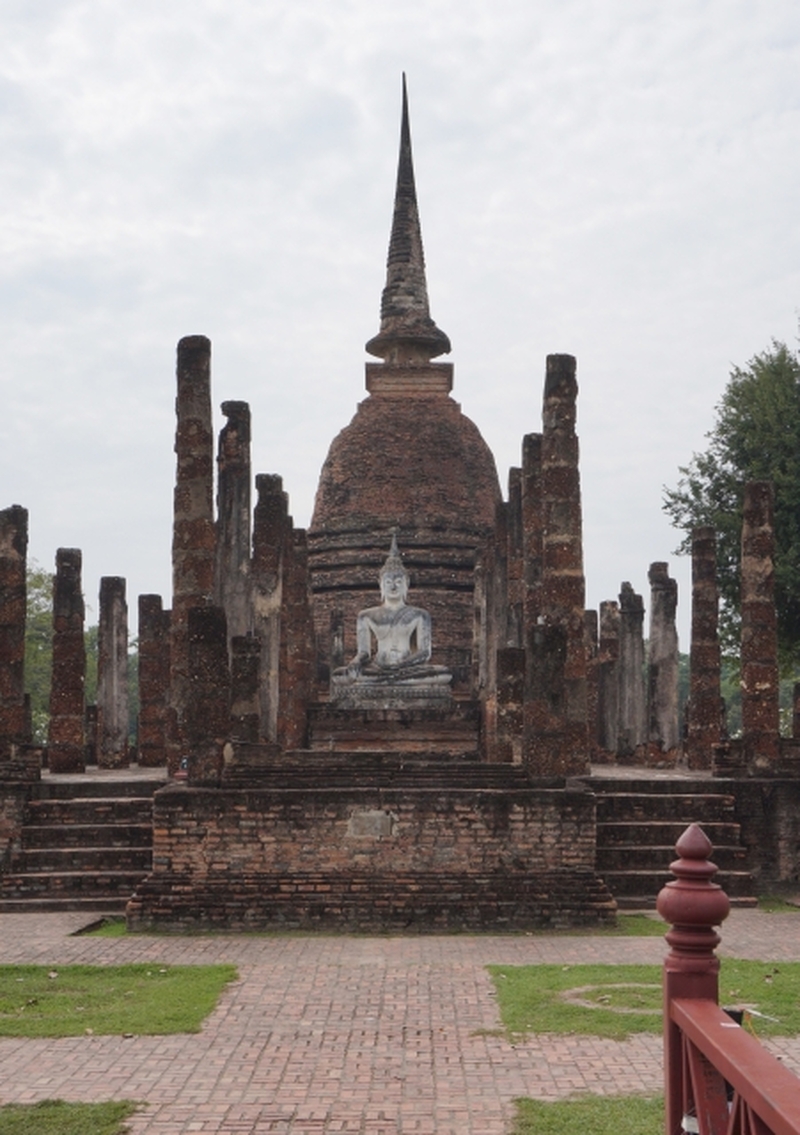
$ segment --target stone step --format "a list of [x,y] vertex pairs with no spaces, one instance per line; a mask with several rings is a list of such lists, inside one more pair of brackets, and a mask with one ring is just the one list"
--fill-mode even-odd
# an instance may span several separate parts
[[102,773],[78,775],[61,778],[56,774],[44,775],[37,786],[37,794],[40,799],[66,799],[94,797],[116,798],[129,797],[152,797],[156,790],[168,783],[168,778],[159,771],[158,777],[135,777],[120,779],[115,775],[104,777]]
[[11,873],[3,875],[0,894],[3,900],[35,898],[64,898],[69,897],[104,898],[121,900],[130,896],[145,875],[142,871],[119,870],[106,870],[99,872],[73,871],[54,871]]
[[683,793],[638,793],[629,792],[610,795],[602,794],[597,797],[597,819],[599,824],[622,821],[631,822],[635,821],[666,820],[683,823],[684,828],[693,822],[704,824],[708,822],[733,822],[734,812],[734,798],[726,794],[710,793],[703,794]]
[[202,910],[214,912],[203,921],[197,921],[198,895],[188,893],[183,875],[151,875],[138,887],[128,911],[134,926],[142,930],[153,924],[177,931],[212,925],[227,925],[234,928],[272,927],[313,929],[327,927],[384,930],[390,926],[399,930],[502,929],[541,927],[564,928],[573,925],[613,924],[616,907],[602,880],[592,873],[554,872],[531,875],[509,872],[470,875],[444,872],[418,872],[368,875],[310,871],[291,874],[258,873],[232,887],[223,881],[197,881]]
[[0,896],[0,913],[66,912],[83,911],[100,914],[124,914],[129,897],[86,897],[72,896],[55,898],[51,897],[5,898]]
[[[598,847],[614,847],[624,845],[645,845],[649,843],[656,845],[669,847],[674,858],[674,846],[687,827],[686,822],[681,820],[648,820],[616,821],[599,822],[597,826],[597,839]],[[740,828],[738,824],[731,822],[709,822],[704,819],[702,823],[703,830],[715,847],[727,845],[735,845],[739,842]]]
[[[610,870],[597,871],[619,903],[624,896],[645,896],[654,903],[658,893],[666,883],[674,881],[674,876],[667,870]],[[730,898],[742,896],[751,896],[753,892],[753,883],[752,876],[748,871],[720,870],[714,877],[714,882],[721,886]]]
[[152,797],[83,797],[30,800],[26,808],[25,824],[37,826],[80,824],[107,824],[112,823],[127,824],[152,823]]
[[127,847],[144,848],[152,846],[152,822],[127,823],[122,824],[104,823],[95,824],[73,823],[54,825],[26,825],[22,830],[21,846],[23,851],[50,848],[114,848]]
[[50,872],[57,874],[65,871],[72,872],[106,873],[110,871],[137,872],[144,876],[152,867],[152,848],[148,846],[108,846],[28,849],[15,854],[11,868],[15,874]]
[[[598,871],[606,877],[609,872],[650,871],[663,872],[676,857],[674,844],[659,845],[645,841],[631,844],[618,844],[614,846],[602,846],[599,839],[596,854],[596,866]],[[747,849],[734,842],[730,845],[719,845],[714,848],[713,861],[720,871],[742,869],[747,859]]]
[[[620,912],[628,912],[636,910],[655,910],[657,896],[651,895],[621,895],[617,897],[617,904]],[[758,904],[758,896],[745,894],[738,896],[729,896],[731,908],[742,909],[755,908]],[[664,931],[667,932],[668,928],[665,923]]]

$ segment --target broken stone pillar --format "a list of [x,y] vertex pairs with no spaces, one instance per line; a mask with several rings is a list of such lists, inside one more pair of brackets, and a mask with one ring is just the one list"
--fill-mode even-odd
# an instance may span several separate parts
[[619,655],[619,722],[617,744],[617,756],[623,758],[643,758],[647,737],[647,711],[643,637],[644,607],[642,597],[635,593],[629,582],[623,582],[619,598],[620,610]]
[[259,640],[252,635],[234,637],[231,641],[231,740],[255,744],[259,742],[259,674],[261,647]]
[[252,630],[250,591],[251,524],[250,409],[246,402],[225,401],[220,408],[228,420],[220,433],[217,462],[217,518],[214,593],[214,603],[225,610],[229,637],[242,636]]
[[504,648],[507,623],[508,565],[508,505],[501,501],[496,511],[494,531],[477,551],[474,572],[473,677],[474,687],[482,703],[483,721],[483,747],[487,761],[499,760],[497,731],[498,709],[498,651]]
[[585,584],[583,575],[581,502],[578,441],[575,431],[577,388],[575,358],[567,355],[548,355],[544,395],[541,474],[542,544],[541,608],[535,624],[527,628],[526,702],[530,702],[529,725],[525,732],[525,760],[535,774],[545,776],[579,775],[589,770],[587,719],[586,660],[584,633]]
[[281,476],[260,474],[256,478],[257,501],[254,512],[253,553],[251,572],[255,634],[261,645],[260,678],[260,736],[263,741],[276,742],[278,738],[279,681],[283,554],[289,522],[288,513],[288,495],[283,491]]
[[619,725],[619,652],[620,612],[618,601],[605,601],[600,603],[599,638],[597,663],[598,685],[598,748],[614,758],[617,752]]
[[650,627],[648,661],[648,736],[652,758],[673,760],[677,758],[680,741],[678,694],[678,641],[676,625],[677,594],[677,582],[669,577],[667,563],[657,562],[650,565],[648,576],[651,587]]
[[98,716],[98,767],[103,768],[126,768],[129,763],[128,633],[128,618],[125,580],[120,577],[102,577],[100,583],[98,638],[98,671],[97,694]]
[[312,663],[314,655],[313,628],[309,599],[308,549],[305,529],[294,530],[289,519],[286,542],[282,559],[282,597],[279,656],[280,681],[278,699],[278,742],[284,750],[302,749],[307,743],[308,704],[314,677]]
[[97,765],[98,739],[98,713],[96,704],[87,704],[85,708],[84,725],[86,742],[85,747],[85,761],[87,765]]
[[525,652],[522,648],[507,647],[497,651],[497,732],[496,747],[494,759],[503,763],[518,764],[522,762],[523,748],[523,704],[525,684]]
[[523,646],[523,626],[524,592],[522,490],[522,469],[512,467],[509,472],[507,516],[507,568],[508,576],[505,639],[504,646],[514,648]]
[[718,595],[716,569],[716,535],[712,527],[699,527],[692,532],[692,607],[690,665],[690,687],[687,716],[686,760],[690,770],[703,770],[712,768],[714,746],[719,744],[722,738],[721,664],[718,631]]
[[588,609],[584,613],[584,620],[587,678],[587,726],[590,760],[596,760],[598,747],[598,615],[596,611]]
[[167,716],[169,679],[170,611],[163,611],[161,595],[140,595],[138,599],[138,678],[139,700],[138,733],[138,762],[140,766],[157,767],[166,764]]
[[749,768],[760,771],[772,768],[779,758],[780,738],[779,707],[779,676],[777,652],[777,616],[774,599],[774,490],[771,482],[757,481],[745,485],[741,555],[741,650],[742,740],[745,759]]
[[85,692],[86,654],[84,632],[85,609],[81,583],[82,556],[80,549],[57,549],[53,594],[52,674],[49,707],[48,746],[48,764],[50,771],[58,773],[81,772],[85,771]]
[[213,593],[215,534],[213,507],[213,477],[214,451],[210,391],[210,342],[205,336],[190,336],[180,340],[177,351],[176,454],[172,555],[173,585],[170,656],[170,698],[168,718],[168,769],[174,775],[187,753],[186,719],[189,691],[188,611],[193,607],[209,605]]
[[186,735],[188,754],[188,781],[190,785],[213,787],[219,786],[223,764],[225,744],[229,741],[231,724],[231,686],[226,618],[223,609],[213,606],[190,608],[187,620],[187,634],[189,665],[189,686],[186,717]]
[[28,533],[28,511],[17,504],[0,511],[0,761],[12,757],[12,748],[31,740],[26,710],[24,670],[27,589],[26,582]]
[[542,433],[533,433],[523,436],[521,485],[522,495],[522,530],[524,602],[524,625],[525,631],[536,623],[541,610],[542,565],[543,558],[542,473]]

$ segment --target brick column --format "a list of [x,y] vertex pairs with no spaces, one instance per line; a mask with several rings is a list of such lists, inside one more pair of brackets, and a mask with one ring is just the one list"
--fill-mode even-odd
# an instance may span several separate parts
[[716,539],[714,529],[709,527],[699,527],[692,532],[692,613],[690,659],[690,689],[688,709],[686,755],[688,766],[691,770],[711,769],[713,759],[713,749],[721,740],[722,707],[720,685],[720,651],[718,635],[718,596],[716,572]]
[[52,676],[49,708],[50,714],[48,733],[48,763],[51,773],[81,772],[85,771],[85,690],[86,656],[84,632],[85,608],[81,585],[82,556],[80,549],[57,549],[53,596]]
[[278,737],[279,682],[283,552],[288,524],[288,498],[282,487],[282,479],[276,475],[259,474],[256,478],[257,500],[254,513],[253,554],[251,571],[255,633],[260,643],[260,736],[263,741],[276,742]]
[[582,551],[582,523],[578,441],[575,431],[577,388],[575,358],[567,355],[550,355],[547,359],[543,412],[541,487],[543,541],[541,607],[536,626],[529,628],[530,642],[525,691],[540,708],[526,735],[525,759],[535,773],[546,776],[581,774],[589,770],[584,629],[585,590]]
[[620,613],[618,601],[605,601],[600,603],[599,642],[597,666],[598,678],[598,747],[609,755],[616,756],[619,726],[619,645]]
[[289,521],[282,571],[283,580],[280,634],[280,684],[278,702],[278,742],[284,750],[304,748],[307,742],[307,712],[313,678],[313,632],[309,599],[308,551],[305,529],[293,530]]
[[508,647],[497,651],[497,720],[496,727],[497,735],[494,759],[499,762],[518,764],[522,762],[523,750],[523,700],[524,696],[526,659],[524,649]]
[[250,596],[251,517],[251,479],[250,456],[251,423],[250,408],[246,402],[225,401],[220,408],[229,421],[220,432],[217,461],[218,472],[214,602],[225,610],[229,639],[246,634],[253,629]]
[[509,472],[507,520],[507,567],[508,577],[505,636],[501,647],[521,647],[523,643],[524,580],[523,545],[522,469],[512,467]]
[[17,504],[0,511],[0,761],[12,757],[12,747],[30,740],[25,701],[24,672],[27,588],[26,583],[28,532],[28,511]]
[[256,744],[259,740],[259,674],[261,647],[259,640],[251,635],[233,637],[231,641],[231,739],[238,741]]
[[651,563],[648,576],[651,587],[651,600],[648,663],[648,736],[652,757],[676,759],[680,743],[678,700],[678,641],[676,625],[676,615],[678,591],[677,582],[669,577],[667,563]]
[[173,598],[171,624],[168,768],[173,775],[187,753],[185,722],[189,694],[188,657],[188,612],[190,608],[210,604],[213,590],[215,531],[213,511],[213,475],[214,451],[210,394],[210,341],[203,336],[190,336],[180,340],[177,351],[176,456],[172,558],[173,574]]
[[749,482],[745,488],[743,516],[741,570],[741,672],[742,694],[742,740],[747,767],[762,771],[772,767],[779,757],[779,677],[777,655],[777,617],[774,599],[774,494],[771,482]]
[[598,678],[599,674],[598,659],[598,613],[592,609],[587,609],[584,613],[584,620],[587,678],[587,725],[590,759],[594,761],[597,757],[599,727]]
[[166,763],[166,736],[169,675],[170,611],[163,611],[161,595],[139,595],[138,602],[139,634],[138,665],[139,705],[138,730],[138,762],[140,766],[157,767]]
[[190,785],[214,787],[219,785],[223,763],[225,743],[230,739],[231,721],[231,688],[226,620],[223,609],[212,606],[190,608],[187,621],[189,665],[189,691],[186,716],[186,732],[188,755],[188,780]]
[[103,577],[100,582],[98,641],[98,675],[97,694],[98,716],[98,765],[102,768],[126,768],[129,763],[128,630],[128,624],[125,580],[120,577]]
[[636,594],[629,582],[623,582],[619,598],[620,620],[619,645],[619,722],[617,744],[617,755],[626,758],[642,758],[647,736],[647,710],[644,665],[644,649],[643,632],[644,608],[642,596]]

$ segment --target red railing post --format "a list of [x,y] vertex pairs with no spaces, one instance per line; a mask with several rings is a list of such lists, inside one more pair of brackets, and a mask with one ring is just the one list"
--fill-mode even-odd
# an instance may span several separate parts
[[672,927],[665,936],[670,948],[663,967],[664,1017],[665,1135],[680,1135],[692,1092],[687,1080],[680,1030],[671,1018],[670,1003],[675,998],[718,1001],[719,960],[713,952],[721,939],[714,929],[727,917],[730,907],[728,897],[720,887],[710,881],[718,869],[708,858],[714,847],[699,825],[691,824],[674,847],[679,857],[669,867],[676,878],[665,886],[658,895],[657,910]]

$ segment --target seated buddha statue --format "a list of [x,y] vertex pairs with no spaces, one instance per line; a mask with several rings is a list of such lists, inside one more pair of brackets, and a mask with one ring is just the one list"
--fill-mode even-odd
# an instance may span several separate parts
[[445,685],[453,679],[446,667],[431,664],[431,620],[428,612],[407,603],[409,578],[398,552],[396,535],[393,535],[390,553],[379,574],[382,605],[363,609],[357,616],[357,653],[347,665],[334,671],[333,682],[335,686],[384,683],[388,684]]

